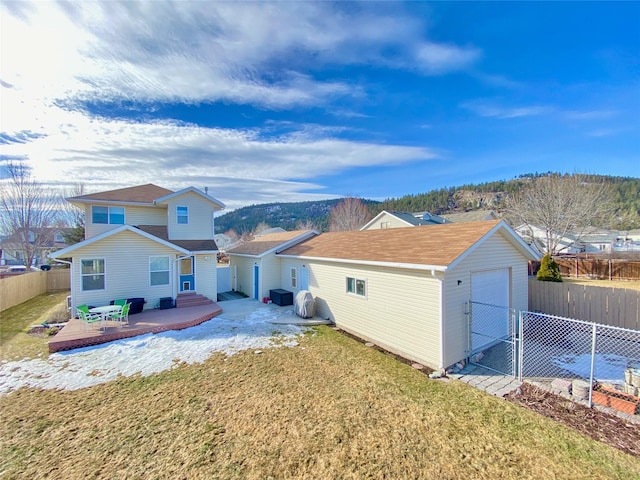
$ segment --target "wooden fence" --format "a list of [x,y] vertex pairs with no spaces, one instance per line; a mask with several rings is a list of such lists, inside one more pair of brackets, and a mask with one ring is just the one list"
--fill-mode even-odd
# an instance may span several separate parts
[[[640,279],[640,261],[634,260],[615,258],[580,258],[582,257],[570,258],[554,257],[554,259],[560,267],[561,276],[566,277],[617,280],[619,279],[630,280],[636,280]],[[539,268],[540,262],[530,262],[529,273],[534,275]]]
[[589,286],[575,284],[538,281],[534,278],[529,278],[529,310],[542,312],[547,314],[576,319],[630,329],[640,330],[640,291],[631,289]]
[[32,272],[14,275],[4,276],[0,280],[0,311],[2,311],[26,301],[41,294],[52,291],[57,291],[70,290],[70,269],[56,269],[56,270]]

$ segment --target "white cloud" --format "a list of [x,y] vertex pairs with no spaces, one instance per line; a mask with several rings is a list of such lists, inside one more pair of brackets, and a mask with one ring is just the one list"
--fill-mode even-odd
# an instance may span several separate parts
[[6,141],[0,145],[0,156],[29,159],[37,178],[47,184],[67,186],[81,180],[94,191],[149,182],[176,188],[189,185],[220,186],[214,194],[226,203],[305,199],[334,196],[309,179],[340,173],[352,168],[395,164],[432,158],[437,155],[425,148],[379,144],[340,139],[341,127],[314,125],[293,125],[289,134],[274,137],[268,129],[236,130],[158,121],[145,123],[91,116],[82,108],[86,101],[144,103],[151,111],[158,102],[183,105],[216,102],[250,105],[275,110],[311,106],[348,117],[364,116],[334,102],[335,98],[365,97],[365,87],[346,80],[316,79],[317,72],[325,66],[376,65],[385,68],[400,68],[435,75],[466,68],[479,57],[479,50],[425,40],[423,20],[404,14],[398,6],[387,4],[336,4],[321,2],[121,2],[5,2],[0,5],[0,42],[3,48],[0,57],[0,132]]
[[570,120],[586,121],[591,120],[603,120],[612,118],[618,115],[620,112],[613,110],[590,110],[586,111],[569,111],[565,113],[566,117]]
[[50,110],[60,123],[48,126],[46,136],[31,138],[27,144],[16,142],[2,145],[2,154],[17,157],[28,151],[35,177],[43,183],[67,187],[78,181],[84,182],[92,192],[145,183],[160,183],[168,188],[182,188],[190,185],[211,187],[213,194],[231,206],[234,202],[259,203],[270,201],[295,201],[334,197],[332,192],[318,192],[323,186],[309,180],[322,176],[337,174],[350,168],[397,164],[434,158],[436,154],[427,148],[388,145],[346,140],[330,136],[336,130],[310,124],[296,127],[294,133],[266,138],[259,129],[244,130],[202,127],[173,122],[138,123],[130,121],[90,118],[52,106]]
[[504,106],[488,101],[478,100],[462,103],[460,106],[482,117],[490,117],[502,119],[510,119],[535,116],[547,115],[555,110],[553,107],[544,105],[535,105],[515,107]]
[[425,42],[418,46],[416,53],[416,59],[418,63],[418,68],[428,74],[437,75],[465,69],[475,63],[481,56],[481,51],[473,47],[459,47],[454,45],[440,44],[429,42]]

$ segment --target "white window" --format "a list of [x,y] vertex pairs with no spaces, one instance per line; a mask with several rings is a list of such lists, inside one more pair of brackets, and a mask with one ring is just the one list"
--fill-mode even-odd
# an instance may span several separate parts
[[149,256],[149,264],[150,286],[169,285],[170,283],[170,261],[169,256]]
[[54,241],[60,243],[64,242],[64,236],[62,233],[58,232],[56,232],[54,237]]
[[291,271],[291,287],[295,289],[296,287],[297,289],[297,269],[295,268],[291,268],[290,273]]
[[355,277],[346,277],[346,289],[347,293],[356,295],[366,297],[366,280],[354,278]]
[[103,257],[99,259],[81,259],[81,282],[83,291],[100,290],[105,290],[105,261]]
[[188,224],[188,207],[186,206],[177,206],[176,209],[177,220],[177,224]]
[[125,211],[124,207],[116,207],[96,206],[92,206],[92,223],[97,224],[114,224],[123,225],[125,222]]

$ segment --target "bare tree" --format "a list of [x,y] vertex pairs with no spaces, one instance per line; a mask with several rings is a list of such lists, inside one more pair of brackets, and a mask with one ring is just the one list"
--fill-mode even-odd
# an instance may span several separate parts
[[305,219],[307,220],[300,220],[296,225],[295,229],[298,230],[313,230],[320,231],[320,230],[316,224],[309,219]]
[[[65,242],[68,244],[74,244],[84,240],[85,238],[85,211],[66,201],[63,201],[63,211],[67,225],[71,225],[71,229],[64,234]],[[81,196],[85,194],[85,188],[84,183],[76,183],[72,189],[64,193],[65,198]]]
[[352,197],[347,197],[330,209],[329,230],[333,232],[344,231],[357,230],[373,217],[365,204],[360,199]]
[[612,195],[610,186],[602,180],[582,174],[572,175],[552,175],[536,178],[519,192],[506,199],[506,217],[515,227],[525,225],[533,234],[537,228],[545,233],[542,247],[543,253],[558,254],[564,246],[568,238],[576,245],[580,243],[588,229],[607,221],[612,211]]
[[0,182],[1,187],[0,200],[0,226],[5,233],[9,235],[11,242],[22,254],[24,262],[28,266],[32,265],[34,258],[39,250],[47,248],[51,241],[51,233],[48,229],[56,224],[60,213],[60,204],[58,195],[54,191],[47,189],[33,178],[29,167],[23,163],[8,162],[3,165],[3,170],[5,174]]

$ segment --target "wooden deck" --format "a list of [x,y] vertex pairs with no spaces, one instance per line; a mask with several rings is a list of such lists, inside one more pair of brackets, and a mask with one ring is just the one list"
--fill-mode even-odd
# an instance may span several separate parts
[[101,344],[120,339],[151,333],[157,333],[170,330],[179,330],[197,325],[213,318],[222,312],[222,308],[217,303],[213,304],[162,310],[146,310],[141,313],[129,316],[129,325],[120,326],[116,323],[110,323],[105,330],[100,330],[97,325],[92,325],[87,332],[84,322],[78,319],[71,319],[64,328],[49,341],[48,346],[50,353]]

